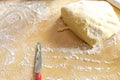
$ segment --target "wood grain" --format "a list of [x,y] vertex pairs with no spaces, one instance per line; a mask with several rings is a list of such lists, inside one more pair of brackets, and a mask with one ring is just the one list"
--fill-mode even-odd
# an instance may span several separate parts
[[[120,64],[119,65],[120,60],[120,41],[118,38],[116,41],[112,38],[108,40],[103,43],[101,48],[97,47],[95,51],[91,51],[95,49],[91,49],[88,45],[83,42],[73,33],[69,30],[64,31],[62,32],[58,32],[59,27],[60,28],[65,27],[65,25],[62,20],[60,14],[61,7],[65,5],[79,0],[39,0],[41,1],[23,2],[16,3],[10,2],[5,2],[7,3],[1,2],[0,4],[0,8],[1,12],[0,17],[1,22],[0,23],[0,76],[0,80],[35,80],[34,77],[34,62],[36,46],[37,42],[41,42],[42,46],[43,66],[42,70],[43,76],[43,80],[84,80],[88,79],[93,80],[119,80],[120,78],[120,68],[119,70]],[[116,8],[114,8],[119,18],[120,20],[120,10]],[[42,13],[39,12],[40,9]],[[37,10],[38,8],[38,11],[34,11]],[[9,62],[12,61],[14,62]]]

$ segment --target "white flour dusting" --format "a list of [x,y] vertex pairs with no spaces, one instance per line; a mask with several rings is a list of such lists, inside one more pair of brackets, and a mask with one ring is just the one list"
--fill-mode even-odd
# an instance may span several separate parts
[[111,64],[115,62],[104,61],[105,64]]
[[100,71],[101,71],[105,68],[98,67],[95,67],[95,70]]
[[[36,25],[35,27],[35,24],[43,20],[47,20],[50,13],[48,7],[45,6],[47,6],[46,3],[41,1],[42,2],[36,3],[33,5],[30,1],[30,4],[25,2],[26,3],[8,3],[4,4],[1,3],[0,7],[1,9],[0,16],[3,16],[1,17],[0,18],[0,52],[1,62],[0,72],[3,72],[1,73],[0,74],[0,79],[5,80],[6,80],[6,77],[4,78],[5,75],[9,76],[11,74],[7,74],[10,72],[4,67],[8,67],[6,68],[10,69],[12,68],[8,66],[16,64],[15,66],[18,68],[16,68],[10,71],[15,71],[16,71],[14,77],[12,77],[12,80],[31,80],[33,76],[33,75],[29,74],[33,71],[30,72],[30,71],[24,74],[24,76],[20,77],[18,77],[22,75],[21,72],[18,76],[16,69],[20,68],[19,67],[24,68],[25,68],[25,72],[27,70],[33,69],[34,65],[34,64],[30,62],[31,55],[33,58],[33,56],[35,52],[32,48],[25,43],[29,36],[34,33],[38,29]],[[23,70],[21,69],[17,72],[20,72]],[[18,56],[21,55],[21,57]],[[2,75],[3,79],[1,77]],[[24,26],[27,25],[29,26]],[[27,5],[28,4],[30,5]],[[24,45],[25,44],[27,45]]]
[[14,56],[6,55],[7,56],[3,58],[5,58],[1,64],[5,65],[9,65],[15,62],[15,57]]
[[[92,59],[79,57],[76,55],[71,55],[69,56],[65,56],[64,59],[67,60],[78,60],[87,62],[96,63],[101,63],[100,60]],[[105,62],[107,62],[106,60]]]
[[43,67],[49,69],[54,68],[58,69],[56,68],[62,68],[66,69],[67,68],[66,64],[67,65],[66,63],[62,63],[58,64],[52,64],[54,65],[50,64],[42,64]]
[[[0,38],[1,44],[0,49],[5,50],[7,51],[5,52],[9,54],[6,54],[6,58],[3,61],[4,64],[7,65],[11,64],[15,62],[16,58],[15,56],[18,51],[16,49],[14,45],[14,43],[17,44],[19,44],[19,41],[22,41],[21,45],[23,46],[23,50],[26,50],[24,49],[25,48],[29,47],[27,46],[28,47],[24,46],[24,40],[30,36],[30,34],[31,34],[37,30],[37,28],[34,24],[43,20],[48,20],[48,16],[50,15],[49,7],[48,9],[47,5],[45,1],[41,1],[38,3],[35,2],[31,3],[32,2],[24,3],[9,3],[9,4],[0,6],[1,7],[3,7],[4,6],[5,8],[1,10],[1,14],[0,15],[4,15],[6,16],[2,18],[0,24]],[[27,31],[24,31],[24,28],[27,28],[22,26],[25,26],[20,23],[29,24],[33,25],[32,27],[27,29]],[[34,14],[35,12],[38,18],[36,20],[36,17],[32,15]],[[26,62],[24,63],[29,62],[25,60],[27,60],[27,57],[24,61]],[[22,37],[20,36],[25,37],[20,39],[18,38],[20,37]],[[26,51],[23,53],[25,54],[28,52]],[[10,9],[8,10],[7,8],[9,7]],[[6,27],[6,26],[10,26],[11,27]],[[17,33],[16,34],[16,35],[13,34]],[[24,12],[23,10],[24,7]],[[25,35],[22,35],[23,34]],[[9,46],[10,45],[12,46]]]
[[47,6],[46,2],[44,1],[40,1],[40,3],[33,2],[34,4],[25,3],[27,4],[25,6],[29,8],[35,12],[37,13],[37,17],[41,20],[48,20],[49,18],[47,17],[49,17],[51,13],[50,14],[50,10]]
[[55,80],[55,79],[51,77],[48,77],[44,80]]
[[99,67],[95,67],[87,66],[89,67],[81,66],[73,66],[73,69],[79,71],[86,71],[84,72],[89,71],[90,71],[94,70],[100,72],[104,71],[109,72],[111,68],[109,67],[105,68]]
[[63,56],[42,56],[43,58],[52,59],[61,59],[65,57]]
[[44,80],[65,80],[61,78],[54,79],[56,78],[50,77],[48,77]]
[[81,61],[89,62],[94,63],[101,63],[100,60],[91,59],[87,58],[80,58]]
[[120,72],[116,73],[120,76]]
[[41,65],[45,68],[49,68],[49,69],[54,67],[50,65]]
[[93,55],[97,55],[101,53],[99,52],[103,49],[102,48],[100,44],[99,46],[89,50],[80,50],[80,48],[52,48],[47,46],[47,47],[42,48],[42,52],[57,52],[64,53],[77,54],[84,54]]

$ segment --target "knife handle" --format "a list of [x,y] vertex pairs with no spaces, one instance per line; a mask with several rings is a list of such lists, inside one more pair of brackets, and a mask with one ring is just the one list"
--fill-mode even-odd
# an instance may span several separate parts
[[40,73],[36,73],[36,80],[42,80],[42,74],[39,72]]

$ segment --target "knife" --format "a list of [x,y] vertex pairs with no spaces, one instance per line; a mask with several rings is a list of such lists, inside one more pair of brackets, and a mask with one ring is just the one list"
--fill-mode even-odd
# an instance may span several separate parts
[[41,44],[39,43],[37,43],[37,50],[36,54],[35,67],[34,71],[36,74],[36,80],[42,80],[41,67],[42,69],[42,62],[41,49]]
[[116,7],[120,9],[120,0],[106,0],[112,4]]

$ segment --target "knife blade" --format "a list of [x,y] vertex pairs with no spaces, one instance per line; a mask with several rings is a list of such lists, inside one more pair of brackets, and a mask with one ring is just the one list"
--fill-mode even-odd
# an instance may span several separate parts
[[41,67],[42,69],[42,62],[41,49],[41,44],[39,43],[37,43],[37,50],[36,54],[35,67],[34,71],[36,74],[36,80],[42,80]]

